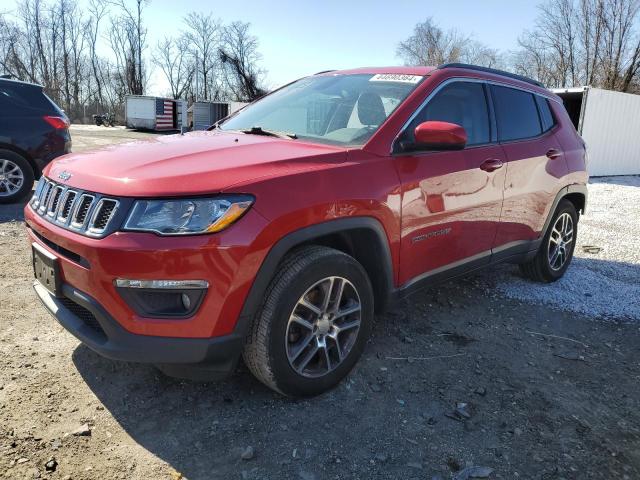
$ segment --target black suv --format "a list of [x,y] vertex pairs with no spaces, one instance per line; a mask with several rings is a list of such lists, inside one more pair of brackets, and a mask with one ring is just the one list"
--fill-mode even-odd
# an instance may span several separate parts
[[44,166],[55,158],[69,152],[71,148],[71,140],[69,130],[69,120],[62,110],[43,92],[43,86],[4,78],[0,78],[0,203],[9,203],[18,201],[28,195],[31,191],[34,179],[39,177]]

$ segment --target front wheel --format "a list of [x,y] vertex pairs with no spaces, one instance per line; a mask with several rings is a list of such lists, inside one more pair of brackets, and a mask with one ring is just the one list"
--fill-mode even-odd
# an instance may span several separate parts
[[362,353],[373,324],[373,294],[371,284],[363,267],[352,257],[334,249],[316,246],[302,248],[286,257],[265,295],[266,299],[247,336],[243,356],[246,365],[259,380],[269,387],[285,395],[300,396],[310,396],[319,394],[333,387],[343,379],[353,367]]
[[551,221],[536,256],[530,261],[520,265],[520,270],[525,277],[535,281],[547,283],[556,281],[564,275],[572,259],[577,235],[578,215],[574,205],[569,200],[561,200]]

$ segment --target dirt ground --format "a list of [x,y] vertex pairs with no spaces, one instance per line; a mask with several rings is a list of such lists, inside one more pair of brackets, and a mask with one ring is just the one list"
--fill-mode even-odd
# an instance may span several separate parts
[[[419,293],[379,317],[365,354],[349,378],[332,392],[311,400],[293,400],[280,397],[258,383],[243,367],[227,382],[205,384],[184,382],[164,377],[150,366],[114,362],[97,356],[64,331],[41,307],[32,290],[32,272],[20,206],[1,206],[0,211],[0,476],[13,479],[319,479],[640,479],[640,320],[611,305],[611,315],[565,309],[559,303],[548,305],[536,295],[508,295],[504,283],[519,282],[516,267],[507,266]],[[85,127],[72,129],[75,150],[145,136],[119,129]],[[630,296],[640,297],[640,265],[625,261]],[[574,291],[573,303],[589,299],[580,290],[559,283],[550,288]],[[577,244],[583,246],[582,236],[594,243],[587,218]],[[638,237],[632,237],[625,248],[638,250]],[[592,197],[590,204],[598,210],[605,200]],[[579,266],[586,268],[591,257],[581,256]],[[634,226],[640,222],[635,214],[625,219]],[[601,239],[604,249],[616,236]],[[613,292],[597,291],[605,299]],[[566,282],[581,282],[574,276]]]

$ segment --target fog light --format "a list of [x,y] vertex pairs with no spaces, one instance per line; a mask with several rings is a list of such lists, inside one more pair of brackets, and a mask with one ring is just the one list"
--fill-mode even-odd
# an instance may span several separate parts
[[137,315],[148,318],[173,318],[177,319],[190,317],[197,311],[208,289],[208,282],[203,280],[145,280],[115,279],[114,284],[119,294]]
[[190,310],[191,304],[191,300],[187,294],[183,293],[182,293],[181,297],[183,305],[185,309],[186,310]]

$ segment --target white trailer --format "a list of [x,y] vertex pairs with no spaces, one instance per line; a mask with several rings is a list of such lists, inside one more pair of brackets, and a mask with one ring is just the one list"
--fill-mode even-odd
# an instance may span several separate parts
[[180,130],[183,127],[187,127],[187,102],[184,100],[159,97],[135,95],[129,95],[125,97],[125,110],[126,124],[127,128],[160,131]]
[[551,90],[562,98],[570,117],[579,133],[586,143],[589,160],[588,168],[590,176],[629,175],[640,175],[640,95],[612,91],[587,86],[573,88],[553,89]]

